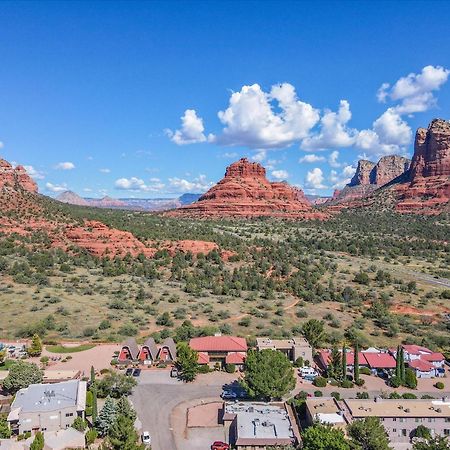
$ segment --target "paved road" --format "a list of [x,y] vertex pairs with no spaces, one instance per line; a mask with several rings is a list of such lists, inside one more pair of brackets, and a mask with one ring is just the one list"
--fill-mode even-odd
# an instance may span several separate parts
[[222,381],[219,376],[218,380],[211,379],[210,384],[205,385],[196,383],[192,384],[186,384],[170,378],[168,371],[161,372],[143,371],[138,385],[135,389],[131,399],[140,420],[142,422],[143,430],[149,431],[152,437],[152,450],[175,450],[177,449],[170,422],[170,416],[173,409],[182,402],[210,397],[216,397],[220,400],[220,395],[222,391]]

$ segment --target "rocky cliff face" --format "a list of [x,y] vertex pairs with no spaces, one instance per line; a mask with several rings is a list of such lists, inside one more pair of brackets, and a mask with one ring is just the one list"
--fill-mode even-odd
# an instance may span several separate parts
[[13,189],[20,189],[31,192],[37,193],[38,189],[37,185],[33,179],[28,175],[24,167],[20,165],[14,168],[9,162],[0,158],[0,189],[10,188]]
[[269,182],[266,177],[266,171],[263,166],[243,158],[229,166],[226,170],[225,177],[214,186],[195,203],[170,212],[169,215],[176,216],[184,215],[195,217],[255,217],[262,216],[308,218],[323,218],[324,214],[315,212],[301,190],[293,187],[285,182]]
[[411,161],[404,157],[397,155],[384,156],[376,163],[366,160],[359,160],[355,174],[349,184],[341,191],[334,194],[331,202],[346,202],[367,197],[375,192],[379,188],[391,182],[401,176],[405,175],[409,168]]
[[440,119],[434,119],[427,129],[419,128],[416,134],[414,152],[408,182],[397,185],[395,190],[399,198],[396,208],[401,212],[411,212],[429,214],[436,214],[444,210],[449,210],[450,198],[450,122]]
[[56,200],[57,200],[63,203],[67,203],[69,204],[82,206],[86,206],[89,204],[85,199],[81,197],[77,194],[71,191],[65,191],[56,196]]

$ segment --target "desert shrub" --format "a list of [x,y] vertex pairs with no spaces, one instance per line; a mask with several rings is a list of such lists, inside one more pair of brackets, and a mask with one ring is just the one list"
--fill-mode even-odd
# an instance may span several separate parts
[[355,384],[351,381],[347,379],[341,382],[341,387],[344,388],[352,388],[354,385]]
[[322,391],[318,390],[314,391],[314,396],[317,397],[322,397],[323,395]]
[[371,372],[369,368],[367,367],[361,367],[360,370],[360,374],[369,375],[371,375]]
[[317,387],[326,387],[327,385],[327,379],[319,376],[320,377],[316,377],[313,381],[313,385]]
[[437,389],[441,390],[445,388],[443,387],[445,387],[443,382],[437,382],[434,385]]
[[234,373],[236,370],[236,368],[235,364],[226,364],[226,365],[225,369],[227,373]]

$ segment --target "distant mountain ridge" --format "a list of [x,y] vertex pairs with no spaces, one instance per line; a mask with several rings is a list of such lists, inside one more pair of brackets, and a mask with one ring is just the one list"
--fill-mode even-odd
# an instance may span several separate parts
[[202,194],[188,193],[184,194],[176,198],[157,198],[151,199],[129,198],[118,198],[118,199],[107,196],[99,199],[97,198],[82,197],[72,191],[66,191],[59,194],[55,199],[61,202],[81,206],[91,206],[101,208],[105,208],[122,209],[144,211],[160,211],[172,209],[191,204],[199,199]]

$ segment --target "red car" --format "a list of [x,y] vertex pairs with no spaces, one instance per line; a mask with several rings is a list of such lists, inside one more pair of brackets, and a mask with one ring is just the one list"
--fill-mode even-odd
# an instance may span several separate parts
[[216,441],[212,444],[211,449],[212,450],[229,450],[230,448],[229,444],[226,443],[221,441]]

